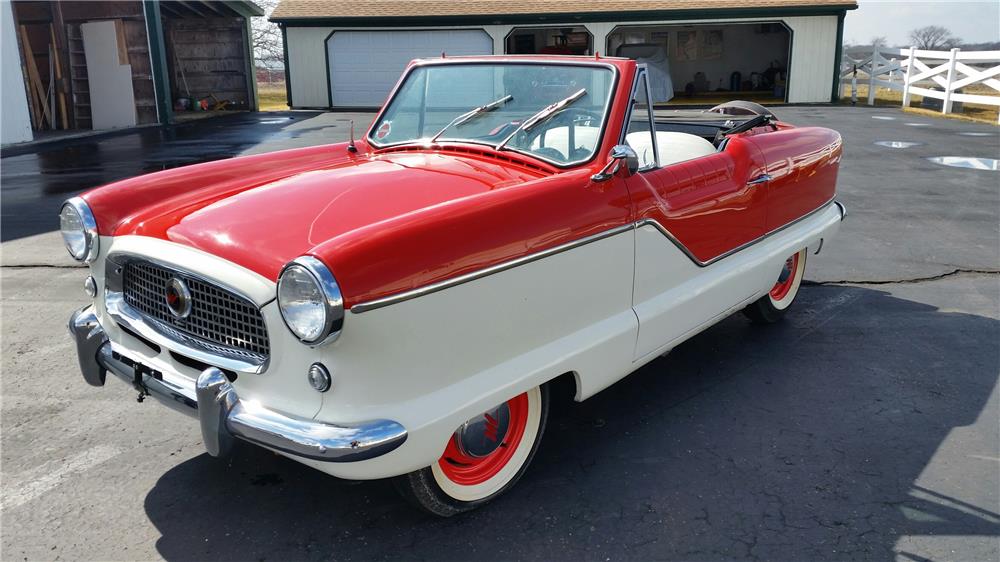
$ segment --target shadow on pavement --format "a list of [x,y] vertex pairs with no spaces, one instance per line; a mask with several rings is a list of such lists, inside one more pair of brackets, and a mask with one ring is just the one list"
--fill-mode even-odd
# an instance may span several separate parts
[[731,559],[735,558],[796,559],[891,558],[899,537],[915,535],[998,535],[1000,516],[917,483],[951,430],[975,423],[997,383],[1000,366],[994,342],[1000,341],[1000,323],[990,318],[950,312],[864,288],[821,286],[806,288],[784,324],[760,329],[735,315],[583,404],[559,403],[534,464],[511,494],[476,512],[443,521],[423,515],[401,502],[388,481],[348,484],[254,447],[243,446],[228,463],[201,454],[164,474],[145,500],[146,513],[162,534],[156,548],[167,560],[436,559]]

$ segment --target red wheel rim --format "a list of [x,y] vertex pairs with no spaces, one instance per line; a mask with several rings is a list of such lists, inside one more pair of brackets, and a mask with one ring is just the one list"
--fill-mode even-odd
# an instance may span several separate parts
[[797,253],[787,259],[783,267],[782,273],[779,277],[779,281],[773,286],[769,293],[772,299],[776,301],[780,301],[788,295],[791,289],[794,284],[799,260],[799,254]]
[[482,457],[475,457],[464,454],[457,443],[457,437],[453,436],[439,462],[440,469],[447,478],[456,484],[469,486],[483,483],[497,475],[510,460],[520,445],[527,425],[529,404],[527,392],[510,400],[506,403],[509,410],[509,423],[507,431],[500,444],[492,453]]

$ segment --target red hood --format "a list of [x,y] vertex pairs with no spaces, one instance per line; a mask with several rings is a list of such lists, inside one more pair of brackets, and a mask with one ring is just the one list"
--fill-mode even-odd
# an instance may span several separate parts
[[[346,159],[339,156],[347,152],[324,146],[322,152],[315,148],[215,162],[132,179],[87,194],[104,233],[118,235],[136,234],[166,239],[217,255],[275,280],[283,265],[320,244],[335,244],[338,237],[358,229],[420,210],[535,179],[543,175],[523,167],[473,156],[424,152],[400,152]],[[127,188],[130,209],[120,209],[123,192],[116,188]],[[107,207],[117,202],[118,212]]]

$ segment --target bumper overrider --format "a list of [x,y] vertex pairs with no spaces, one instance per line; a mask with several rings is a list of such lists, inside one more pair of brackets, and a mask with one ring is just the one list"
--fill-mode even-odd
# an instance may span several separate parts
[[221,370],[213,367],[205,369],[195,381],[178,373],[151,370],[123,355],[108,338],[91,305],[73,312],[67,326],[76,344],[81,371],[86,382],[94,386],[103,386],[108,372],[133,385],[141,395],[152,396],[169,407],[199,419],[205,446],[211,456],[224,456],[228,454],[236,438],[302,458],[332,462],[349,462],[366,460],[383,455],[399,447],[407,439],[407,431],[399,424],[390,420],[378,420],[355,424],[333,424],[287,416],[252,402],[241,400],[233,386]]

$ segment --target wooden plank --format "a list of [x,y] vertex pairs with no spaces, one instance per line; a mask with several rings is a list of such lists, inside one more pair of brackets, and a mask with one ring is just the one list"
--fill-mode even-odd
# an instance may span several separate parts
[[63,82],[62,67],[54,25],[50,24],[50,34],[53,46],[53,52],[55,68],[55,77],[58,85],[57,92],[60,114],[61,123],[64,130],[69,128],[68,116],[66,98],[66,93],[63,87]]
[[1000,62],[1000,51],[969,51],[965,52],[960,52],[957,58],[959,60],[970,60],[990,62]]
[[93,128],[100,129],[135,126],[137,121],[130,64],[120,64],[117,25],[113,20],[80,23],[86,57]]
[[[52,118],[48,111],[48,107],[44,98],[44,91],[35,61],[33,56],[24,56],[27,68],[31,89],[37,97],[38,103],[36,107],[40,106],[41,110],[36,126],[39,130],[44,123],[43,119],[48,121],[48,123],[52,124]],[[21,25],[20,30],[23,46],[26,46],[30,53],[31,46],[26,27]]]
[[921,96],[934,98],[943,100],[945,95],[944,92],[929,89],[915,86],[911,86],[909,90],[911,94],[921,95]]
[[120,65],[125,65],[129,64],[129,60],[123,21],[121,19],[114,20],[115,30],[117,37],[117,44],[118,60]]
[[990,105],[996,105],[1000,106],[1000,96],[981,95],[971,94],[963,94],[953,93],[951,97],[953,101],[960,101],[966,103],[972,103]]

